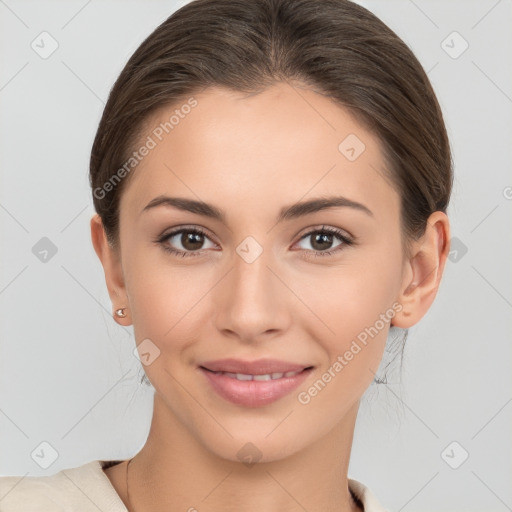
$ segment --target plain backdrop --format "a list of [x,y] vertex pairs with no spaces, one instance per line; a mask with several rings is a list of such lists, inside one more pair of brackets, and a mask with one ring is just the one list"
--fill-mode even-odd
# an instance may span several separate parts
[[[1,264],[0,269],[0,475],[47,475],[97,459],[125,459],[140,450],[147,436],[152,410],[153,388],[139,384],[143,367],[132,351],[135,346],[131,328],[121,328],[113,321],[102,269],[90,242],[89,221],[94,211],[87,177],[90,148],[109,90],[130,55],[152,30],[186,1],[35,1],[1,0],[0,5],[0,173]],[[396,363],[387,384],[371,385],[361,404],[348,475],[363,482],[389,510],[401,511],[511,511],[512,325],[511,255],[512,193],[512,68],[510,64],[512,1],[373,0],[359,2],[379,16],[412,48],[430,77],[444,113],[453,151],[455,183],[449,212],[453,248],[436,301],[424,319],[410,331],[404,355],[402,381]],[[56,456],[48,468],[43,468],[35,455],[43,450]]]

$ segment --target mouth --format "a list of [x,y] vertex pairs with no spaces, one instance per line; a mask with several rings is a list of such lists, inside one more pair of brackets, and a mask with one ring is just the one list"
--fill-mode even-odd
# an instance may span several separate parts
[[312,367],[308,367],[298,371],[277,372],[262,374],[255,374],[237,373],[218,371],[213,371],[203,367],[201,368],[212,373],[219,375],[224,375],[230,378],[236,379],[240,381],[265,381],[274,380],[293,377],[306,370],[314,368]]
[[203,374],[213,390],[222,398],[234,404],[246,407],[256,407],[270,404],[289,394],[303,382],[313,370],[315,366],[295,364],[270,359],[248,362],[230,359],[205,363],[199,366],[199,370]]

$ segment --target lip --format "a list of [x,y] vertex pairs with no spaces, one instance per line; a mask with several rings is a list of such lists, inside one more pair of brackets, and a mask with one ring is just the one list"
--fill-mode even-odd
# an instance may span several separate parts
[[[270,359],[264,359],[256,361],[244,361],[232,359],[225,359],[207,362],[198,367],[200,371],[217,394],[229,402],[246,407],[257,407],[270,404],[287,395],[300,385],[309,375],[314,368],[310,365],[303,365]],[[256,375],[261,375],[275,373],[299,372],[292,376],[268,380],[240,380],[224,374],[215,372],[238,373]]]

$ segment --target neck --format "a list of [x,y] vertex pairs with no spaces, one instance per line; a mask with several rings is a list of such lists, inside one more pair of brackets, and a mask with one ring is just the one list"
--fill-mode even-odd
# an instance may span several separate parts
[[249,465],[220,457],[205,448],[169,411],[155,392],[153,417],[149,435],[145,445],[129,464],[128,480],[129,512],[144,512],[163,509],[208,512],[221,511],[272,512],[320,512],[357,512],[362,511],[351,496],[348,486],[347,474],[358,403],[348,413],[345,421],[316,442],[305,449],[283,459]]

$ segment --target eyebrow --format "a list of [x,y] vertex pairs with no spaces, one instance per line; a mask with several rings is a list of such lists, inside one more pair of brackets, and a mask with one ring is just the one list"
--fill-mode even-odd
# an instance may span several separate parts
[[[290,205],[282,208],[277,218],[277,223],[297,218],[323,210],[338,207],[348,207],[363,212],[368,215],[373,217],[373,212],[367,207],[360,203],[341,196],[332,196],[324,198],[318,198]],[[226,223],[226,216],[223,210],[205,202],[186,198],[163,196],[161,195],[151,200],[142,210],[141,214],[149,210],[160,206],[173,207],[180,210],[189,212],[204,216]]]

